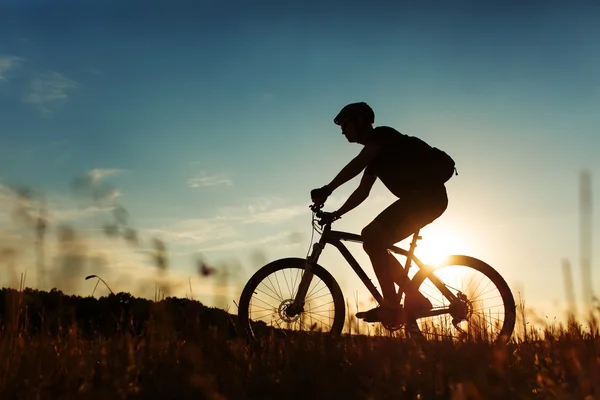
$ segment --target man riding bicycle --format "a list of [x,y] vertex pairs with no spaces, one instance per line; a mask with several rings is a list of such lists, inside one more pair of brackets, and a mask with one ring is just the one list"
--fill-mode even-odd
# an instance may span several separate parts
[[[432,303],[410,284],[405,271],[397,260],[386,248],[401,241],[438,218],[446,210],[448,202],[445,184],[455,170],[453,161],[444,153],[430,146],[421,139],[405,135],[390,127],[384,126],[374,127],[374,111],[364,102],[347,104],[334,119],[334,123],[341,127],[343,135],[352,143],[358,143],[364,146],[358,155],[345,166],[329,184],[311,191],[311,199],[316,204],[323,204],[334,190],[364,171],[359,186],[333,215],[338,218],[359,205],[367,198],[377,177],[398,199],[382,212],[362,230],[363,248],[369,256],[380,285],[384,299],[383,305],[364,312],[360,312],[355,315],[368,322],[379,322],[391,319],[402,320],[405,314],[416,315],[432,309]],[[394,282],[406,293],[404,308],[398,305]],[[438,170],[450,168],[447,161],[441,165],[439,154],[443,154],[450,162],[452,172]]]

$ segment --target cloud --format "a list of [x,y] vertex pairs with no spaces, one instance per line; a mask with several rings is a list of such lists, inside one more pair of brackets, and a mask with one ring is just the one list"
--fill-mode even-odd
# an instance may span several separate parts
[[208,243],[230,238],[237,234],[236,228],[217,217],[205,219],[199,218],[183,220],[163,229],[145,229],[144,232],[147,235],[152,234],[164,236],[169,240],[176,240],[183,244],[191,244]]
[[222,174],[210,175],[205,171],[201,171],[198,175],[192,178],[188,179],[187,183],[189,187],[194,188],[199,188],[211,186],[224,185],[231,186],[233,183],[227,175],[228,174]]
[[116,198],[120,196],[121,192],[109,185],[102,182],[104,178],[123,172],[122,170],[116,169],[98,169],[93,169],[80,176],[76,177],[71,184],[75,193],[92,198],[100,204],[113,205]]
[[125,171],[118,169],[101,169],[97,168],[89,171],[88,172],[89,175],[93,182],[95,183],[101,180],[106,177],[122,173]]
[[43,112],[50,112],[49,106],[67,100],[71,92],[79,87],[78,83],[57,72],[48,72],[30,81],[28,87],[24,100],[26,102],[34,105]]
[[19,57],[10,55],[0,55],[0,82],[7,80],[7,73],[11,70],[15,69],[20,65],[23,59]]
[[99,207],[93,206],[82,208],[70,207],[72,208],[54,209],[49,212],[48,219],[51,223],[66,222],[70,222],[79,220],[97,215],[108,211]]
[[[251,233],[247,232],[248,228],[244,228],[251,224],[275,224],[309,212],[306,206],[285,206],[284,200],[273,197],[260,197],[241,207],[222,207],[215,216],[208,218],[201,218],[185,219],[160,229],[144,229],[144,235],[157,235],[163,237],[168,241],[174,241],[181,245],[202,246],[201,251],[210,251],[227,250],[251,246],[272,241],[281,236],[257,237]],[[248,236],[252,240],[245,240]]]
[[252,224],[257,223],[268,224],[277,223],[286,220],[290,219],[299,215],[306,214],[308,213],[308,206],[292,206],[290,207],[283,207],[270,210],[263,211],[251,213],[248,217],[244,218],[241,222],[244,224]]
[[251,203],[247,205],[248,212],[255,213],[267,211],[271,208],[275,206],[283,204],[284,200],[278,197],[261,197],[253,199]]
[[260,197],[254,199],[247,205],[240,207],[233,207],[221,208],[219,212],[220,218],[226,220],[231,220],[243,224],[268,224],[281,222],[295,217],[301,215],[309,213],[308,205],[287,205],[284,199],[277,197]]
[[11,226],[19,232],[23,233],[22,228],[31,232],[40,217],[48,224],[77,223],[88,222],[100,215],[105,214],[112,210],[95,205],[83,207],[79,205],[72,199],[53,195],[46,199],[38,195],[26,195],[27,191],[24,188],[22,191],[5,186],[0,183],[0,231]]
[[7,223],[11,221],[28,224],[32,223],[35,219],[36,212],[38,211],[37,205],[34,200],[31,191],[23,188],[11,188],[0,183],[0,223]]
[[289,233],[282,233],[274,235],[257,239],[249,240],[237,240],[209,247],[199,248],[198,251],[203,252],[208,252],[229,250],[233,250],[242,248],[253,247],[269,243],[286,239],[289,239],[290,235]]
[[[221,251],[229,257],[234,254],[234,250],[273,245],[278,249],[301,245],[304,239],[301,234],[279,229],[257,233],[254,227],[245,223],[264,223],[284,220],[300,212],[308,212],[305,206],[288,205],[285,199],[274,197],[261,197],[246,201],[238,207],[227,209],[221,207],[215,215],[204,218],[185,219],[156,229],[135,229],[142,240],[134,247],[121,235],[109,236],[99,226],[104,218],[103,213],[109,216],[112,209],[96,205],[83,207],[73,198],[53,194],[44,197],[48,227],[45,237],[45,261],[44,290],[55,286],[69,293],[88,295],[94,290],[94,282],[85,281],[84,277],[89,274],[100,274],[115,291],[128,291],[134,294],[152,298],[156,285],[166,286],[165,292],[183,296],[189,291],[189,277],[192,264],[190,256],[200,252],[216,258]],[[32,218],[37,217],[39,209],[38,196],[19,195],[19,190],[4,185],[0,182],[0,244],[0,253],[5,248],[16,251],[13,272],[0,277],[0,283],[18,285],[19,272],[26,269],[28,273],[28,282],[35,286],[38,282],[36,272],[36,253],[31,251],[35,238],[35,226],[20,227],[10,223],[14,202],[18,200],[29,211]],[[235,278],[225,278],[227,273],[237,276],[231,269],[217,268],[217,280],[202,278],[193,286],[194,296],[202,301],[215,302],[223,297],[228,299],[237,288]],[[165,240],[170,266],[166,274],[161,274],[153,263],[152,250],[148,244],[153,237]],[[93,169],[83,174],[84,188],[86,183],[96,188],[103,186],[107,177],[123,172],[118,169]],[[105,295],[107,290],[98,288],[95,295]],[[6,261],[0,261],[0,267],[6,267]],[[6,215],[5,225],[1,222]]]

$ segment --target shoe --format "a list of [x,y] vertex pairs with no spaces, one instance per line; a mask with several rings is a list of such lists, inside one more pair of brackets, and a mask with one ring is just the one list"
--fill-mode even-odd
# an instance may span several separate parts
[[418,292],[416,295],[407,296],[404,304],[404,308],[407,314],[413,317],[418,317],[425,313],[429,311],[433,308],[431,301],[425,297],[422,293]]
[[404,319],[404,311],[401,305],[400,307],[394,308],[387,307],[379,306],[368,311],[358,312],[355,317],[361,319],[367,322],[375,322],[394,323],[399,324],[403,323]]

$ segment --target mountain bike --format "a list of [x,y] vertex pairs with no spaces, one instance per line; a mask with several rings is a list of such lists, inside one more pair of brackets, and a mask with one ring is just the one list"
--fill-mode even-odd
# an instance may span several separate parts
[[[336,247],[380,306],[384,298],[342,241],[362,243],[361,235],[332,230],[331,226],[335,219],[332,214],[322,211],[321,207],[313,204],[311,208],[313,229],[321,235],[320,240],[312,245],[312,252],[305,258],[284,258],[268,263],[257,271],[245,285],[239,300],[238,322],[242,332],[250,337],[255,337],[255,330],[267,327],[285,331],[318,331],[338,335],[342,333],[345,321],[345,300],[339,285],[328,270],[318,264],[319,257],[327,244]],[[418,229],[413,236],[408,250],[392,245],[388,249],[395,257],[403,259],[400,263],[415,287],[432,302],[433,308],[419,315],[411,316],[400,323],[396,321],[381,321],[382,326],[392,333],[403,328],[407,336],[428,340],[453,339],[482,339],[490,341],[508,341],[513,331],[516,318],[516,308],[513,295],[507,283],[499,273],[484,261],[465,255],[452,255],[437,266],[426,265],[413,254],[421,237]],[[397,293],[398,304],[402,303],[403,291],[399,289]],[[417,268],[412,275],[411,267]]]

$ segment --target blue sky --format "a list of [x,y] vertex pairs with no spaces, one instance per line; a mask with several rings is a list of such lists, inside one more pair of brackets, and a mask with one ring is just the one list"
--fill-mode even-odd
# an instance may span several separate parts
[[[109,205],[101,207],[73,197],[70,185],[75,176],[95,177],[94,185],[110,185],[103,200],[117,202],[128,210],[131,224],[147,242],[156,235],[166,242],[172,259],[171,273],[181,282],[193,275],[198,286],[206,284],[195,275],[194,258],[200,254],[213,265],[232,265],[230,298],[238,298],[237,288],[262,261],[306,254],[310,236],[309,191],[328,182],[361,148],[347,143],[331,120],[346,102],[367,101],[376,111],[376,125],[389,125],[447,151],[457,160],[459,175],[447,184],[451,203],[445,215],[425,230],[424,242],[453,244],[453,252],[466,252],[492,263],[514,287],[524,291],[527,303],[560,315],[564,306],[561,259],[573,260],[576,286],[580,284],[578,265],[578,174],[583,167],[591,170],[593,187],[600,172],[598,127],[600,103],[600,7],[589,2],[485,2],[421,2],[417,7],[409,2],[260,2],[172,1],[157,5],[137,1],[117,2],[32,1],[5,1],[0,7],[0,178],[6,202],[13,198],[13,186],[28,186],[45,195],[55,222],[79,226],[91,250],[111,257],[109,276],[127,289],[135,276],[154,273],[143,249],[122,248],[96,231],[110,218]],[[338,223],[337,228],[357,232],[394,199],[378,182],[370,199]],[[351,297],[360,284],[331,249],[322,258]],[[20,229],[5,211],[3,230],[22,247],[22,266],[29,255]],[[330,207],[338,206],[358,183],[353,180],[333,195]],[[594,232],[594,248],[600,239],[597,227]],[[366,257],[358,257],[372,273]],[[85,282],[76,289],[87,294]]]

